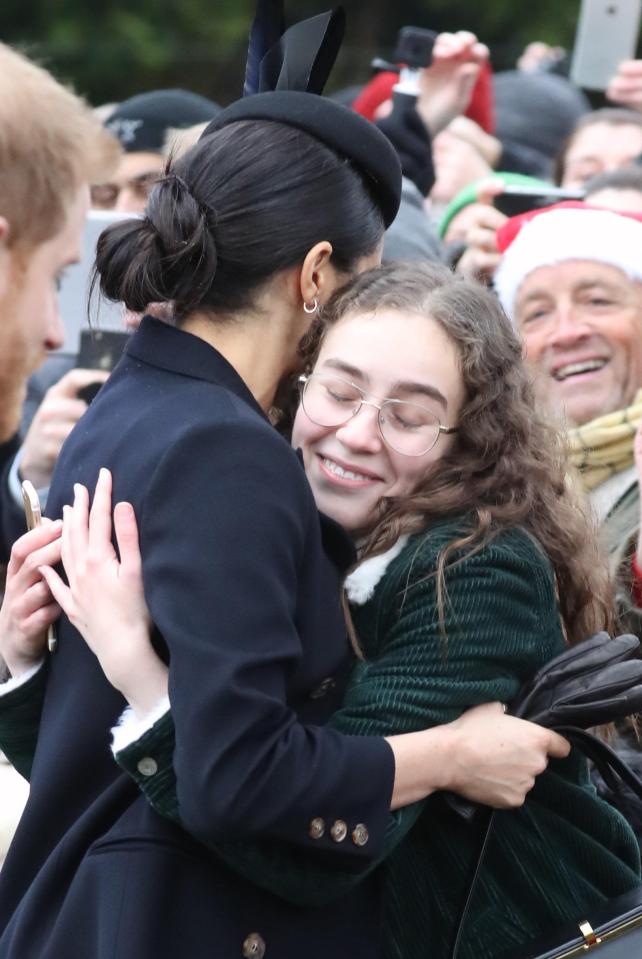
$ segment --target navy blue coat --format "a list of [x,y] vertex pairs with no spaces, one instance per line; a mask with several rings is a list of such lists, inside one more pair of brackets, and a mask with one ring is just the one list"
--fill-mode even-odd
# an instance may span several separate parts
[[[334,523],[320,519],[298,457],[274,431],[238,375],[214,349],[195,337],[146,317],[111,378],[64,446],[52,484],[47,513],[56,518],[71,500],[74,481],[93,487],[101,465],[114,471],[114,499],[133,502],[140,525],[146,596],[155,625],[154,643],[170,665],[170,695],[176,726],[177,790],[185,832],[158,816],[110,756],[110,731],[126,704],[104,677],[94,656],[66,619],[59,626],[59,648],[50,663],[28,805],[0,878],[0,959],[232,959],[236,957],[373,959],[378,953],[379,880],[373,876],[342,901],[316,910],[294,908],[237,876],[198,843],[256,837],[279,840],[365,873],[382,848],[394,773],[393,754],[383,739],[342,736],[322,726],[341,698],[350,659],[338,597],[339,567],[351,561],[351,545]],[[352,841],[352,830],[361,822],[371,835],[365,846]]]

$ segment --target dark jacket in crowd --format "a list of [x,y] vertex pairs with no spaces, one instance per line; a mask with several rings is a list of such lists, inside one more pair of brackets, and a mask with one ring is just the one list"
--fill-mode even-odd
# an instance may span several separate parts
[[16,435],[6,442],[0,445],[0,483],[2,490],[0,497],[0,565],[6,564],[9,558],[10,546],[13,541],[9,528],[14,511],[11,507],[7,489],[5,494],[6,476],[19,447],[19,437]]
[[[64,446],[50,491],[48,515],[58,518],[77,481],[93,489],[100,466],[114,470],[114,499],[133,502],[140,525],[146,598],[155,624],[154,644],[170,665],[170,692],[177,733],[175,763],[180,814],[191,834],[206,843],[261,837],[277,839],[359,873],[379,857],[387,825],[394,770],[392,753],[384,739],[344,736],[322,726],[339,703],[351,661],[339,600],[339,568],[353,561],[351,544],[336,524],[320,519],[299,458],[272,427],[235,371],[202,340],[147,317],[113,375]],[[29,802],[0,876],[0,959],[156,959],[277,956],[281,959],[372,959],[379,954],[379,883],[374,875],[337,903],[317,909],[292,906],[240,878],[176,826],[154,813],[132,780],[113,762],[109,735],[125,704],[78,633],[64,617],[58,627],[59,648],[32,680],[0,698],[0,713],[14,739],[0,744],[10,757],[19,749],[20,717],[37,707],[40,719]]]

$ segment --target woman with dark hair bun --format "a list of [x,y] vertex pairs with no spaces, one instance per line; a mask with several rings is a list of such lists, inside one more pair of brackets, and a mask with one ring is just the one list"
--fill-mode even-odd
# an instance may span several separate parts
[[[246,957],[373,959],[379,952],[379,879],[368,878],[340,902],[313,911],[289,905],[233,871],[201,843],[251,839],[280,840],[347,871],[368,873],[384,845],[391,812],[444,787],[496,805],[518,805],[550,754],[564,755],[569,746],[555,734],[502,715],[500,704],[488,705],[445,727],[397,737],[344,735],[323,726],[343,692],[351,662],[339,597],[340,575],[355,559],[352,543],[339,527],[319,514],[296,453],[272,428],[267,416],[280,381],[299,366],[298,346],[318,310],[351,276],[379,261],[383,230],[397,214],[400,166],[387,140],[363,119],[314,94],[286,91],[249,97],[223,111],[152,192],[145,217],[113,225],[101,238],[96,261],[103,293],[138,311],[155,301],[172,303],[173,325],[147,316],[126,348],[125,356],[64,447],[47,503],[52,518],[61,515],[104,466],[113,471],[115,497],[131,503],[139,519],[145,596],[153,621],[153,639],[143,663],[136,644],[124,649],[117,691],[66,616],[57,624],[57,648],[44,663],[39,628],[53,615],[37,575],[38,553],[25,560],[34,537],[16,544],[0,628],[0,651],[12,678],[0,699],[1,747],[31,782],[30,802],[0,878],[0,959],[112,959]],[[128,699],[138,717],[150,713],[168,684],[176,733],[174,764],[183,829],[156,813],[111,756],[107,741]],[[41,608],[32,618],[14,598],[33,575],[25,602]],[[152,751],[138,766],[153,782],[160,769]],[[141,607],[138,626],[147,643],[147,616]],[[105,473],[95,503],[104,503]]]

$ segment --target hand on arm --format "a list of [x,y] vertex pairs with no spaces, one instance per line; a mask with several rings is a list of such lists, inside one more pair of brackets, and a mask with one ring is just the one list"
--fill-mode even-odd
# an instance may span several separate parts
[[85,487],[76,485],[74,507],[65,507],[62,543],[62,558],[69,584],[65,585],[56,572],[48,568],[43,571],[53,595],[96,656],[109,682],[122,693],[137,715],[144,715],[167,693],[168,669],[153,648],[150,639],[150,619],[144,597],[137,525],[132,507],[126,503],[117,504],[114,511],[114,527],[120,558],[111,542],[112,526],[111,475],[108,470],[101,470],[90,511],[88,493]]
[[23,479],[29,479],[37,489],[43,489],[49,486],[54,469],[63,444],[78,421],[87,409],[86,402],[78,397],[78,391],[91,383],[104,382],[109,374],[103,371],[94,370],[72,369],[48,390],[36,413],[23,443],[20,462],[20,474]]
[[396,809],[418,801],[435,791],[447,790],[463,796],[472,801],[498,808],[516,808],[522,805],[537,776],[545,770],[549,757],[564,758],[570,751],[569,743],[557,734],[531,723],[505,715],[501,704],[495,702],[474,707],[466,711],[454,722],[419,732],[387,738],[395,754],[396,772],[391,808]]
[[29,670],[43,658],[46,646],[47,627],[58,618],[60,611],[43,579],[43,572],[60,561],[62,523],[43,521],[43,525],[22,536],[13,546],[7,573],[7,579],[4,599],[0,612],[0,655],[11,677],[17,677]]

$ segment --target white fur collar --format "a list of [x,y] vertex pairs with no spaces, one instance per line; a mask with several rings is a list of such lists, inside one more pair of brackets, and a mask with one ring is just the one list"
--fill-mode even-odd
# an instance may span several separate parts
[[408,536],[403,534],[390,549],[383,553],[365,560],[346,578],[345,585],[346,594],[350,602],[356,605],[364,605],[373,595],[377,585],[385,573],[388,566],[402,551],[408,540]]

